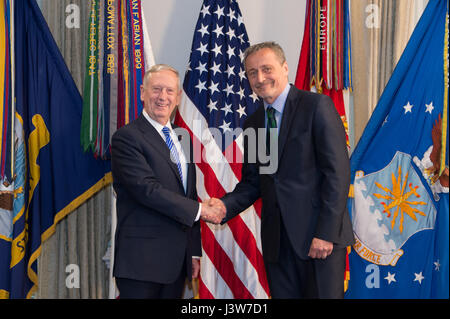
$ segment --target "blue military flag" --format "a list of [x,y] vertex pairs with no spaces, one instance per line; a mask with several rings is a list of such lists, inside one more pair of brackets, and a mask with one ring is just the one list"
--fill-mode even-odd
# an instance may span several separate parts
[[4,222],[0,239],[0,296],[4,298],[21,298],[30,297],[37,286],[37,260],[42,242],[53,234],[56,223],[104,186],[111,182],[110,163],[94,159],[92,155],[83,152],[79,139],[82,108],[82,99],[57,47],[35,0],[16,0],[14,4],[15,38],[15,88],[16,108],[14,126],[15,158],[14,177],[14,198],[12,214],[8,217],[5,213],[2,217]]
[[351,158],[352,183],[350,201],[352,221],[356,242],[349,257],[351,278],[345,298],[449,298],[449,228],[448,121],[448,3],[443,0],[431,0],[416,27],[406,48]]

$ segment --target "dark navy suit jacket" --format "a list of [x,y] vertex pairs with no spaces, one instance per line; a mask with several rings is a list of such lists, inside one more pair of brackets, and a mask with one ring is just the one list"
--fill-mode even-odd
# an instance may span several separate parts
[[187,277],[191,278],[192,266],[191,268],[192,256],[201,256],[200,223],[194,221],[198,212],[199,204],[197,200],[195,166],[192,159],[188,160],[187,189],[185,193],[176,165],[170,158],[170,152],[160,134],[141,114],[136,120],[118,130],[112,137],[112,164],[113,184],[117,197],[117,228],[115,236],[115,255],[113,275],[117,277],[167,284],[176,280],[180,274],[183,263],[187,262]]
[[[232,218],[251,205],[257,198],[262,197],[261,234],[263,257],[266,262],[277,262],[279,254],[281,221],[283,221],[288,237],[297,255],[302,259],[308,259],[309,248],[314,237],[332,242],[338,246],[344,247],[353,243],[354,239],[348,211],[346,206],[350,182],[350,172],[344,127],[331,99],[327,96],[300,90],[291,85],[283,113],[278,140],[278,169],[272,174],[261,174],[260,169],[263,164],[258,159],[255,164],[248,161],[249,143],[244,139],[244,161],[242,169],[242,178],[233,191],[222,198],[227,208],[227,215],[224,222]],[[247,120],[243,128],[265,128],[265,111],[262,104]],[[260,146],[265,149],[265,144]]]

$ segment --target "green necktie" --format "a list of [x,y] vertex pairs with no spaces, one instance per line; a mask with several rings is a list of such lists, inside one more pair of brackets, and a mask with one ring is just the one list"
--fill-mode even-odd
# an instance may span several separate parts
[[267,116],[266,135],[266,154],[269,155],[270,153],[270,129],[273,128],[277,128],[277,122],[275,116],[275,109],[270,106],[268,106],[266,110]]

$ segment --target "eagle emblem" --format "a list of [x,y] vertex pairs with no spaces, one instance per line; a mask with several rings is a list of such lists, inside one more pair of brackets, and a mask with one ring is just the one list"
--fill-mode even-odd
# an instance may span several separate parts
[[423,176],[429,185],[433,193],[434,198],[437,202],[439,199],[438,193],[449,193],[449,168],[446,166],[441,172],[441,152],[446,150],[442,150],[442,120],[440,114],[433,126],[431,135],[433,143],[424,154],[422,159],[414,157],[413,161],[420,170]]

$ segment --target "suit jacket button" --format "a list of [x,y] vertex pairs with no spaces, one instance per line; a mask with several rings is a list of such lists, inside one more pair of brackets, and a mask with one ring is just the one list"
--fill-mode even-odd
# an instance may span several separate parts
[[182,229],[185,233],[187,230],[187,226],[182,226]]

